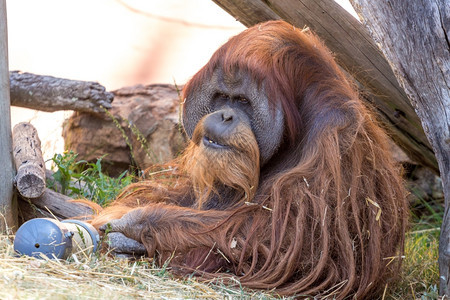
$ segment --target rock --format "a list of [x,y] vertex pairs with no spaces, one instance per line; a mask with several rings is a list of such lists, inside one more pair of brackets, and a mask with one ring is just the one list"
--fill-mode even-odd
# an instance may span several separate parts
[[406,164],[404,163],[411,164],[416,164],[397,144],[390,138],[388,139],[390,150],[393,156],[393,158],[397,163]]
[[432,171],[425,167],[417,166],[411,173],[410,177],[408,181],[410,189],[415,196],[420,197],[425,200],[431,200],[429,201],[438,200],[443,200],[444,198],[442,179]]
[[140,169],[144,169],[152,165],[169,161],[183,150],[187,140],[180,123],[180,100],[175,85],[160,85],[136,86],[123,88],[113,92],[115,96],[112,107],[104,117],[86,113],[76,112],[63,124],[63,135],[65,143],[65,149],[72,150],[79,154],[78,158],[91,162],[96,160],[106,154],[102,160],[104,168],[113,176],[119,174],[133,165]]

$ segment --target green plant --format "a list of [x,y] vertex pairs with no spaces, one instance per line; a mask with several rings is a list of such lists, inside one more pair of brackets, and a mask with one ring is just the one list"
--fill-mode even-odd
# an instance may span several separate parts
[[[137,127],[136,125],[131,122],[127,120],[125,120],[128,124],[128,126],[133,134],[134,134],[141,146],[141,149],[143,149],[146,155],[149,159],[155,163],[159,162],[157,157],[154,152],[150,149],[147,139],[145,137]],[[130,147],[130,151],[132,150]]]
[[185,102],[185,99],[183,99],[182,94],[182,88],[181,90],[174,79],[174,85],[178,96],[179,102],[179,115],[178,130],[182,133],[184,133],[183,124],[182,126],[183,120],[183,106]]
[[100,158],[94,163],[90,163],[84,160],[77,161],[77,155],[72,150],[63,154],[55,154],[52,159],[56,172],[52,175],[53,179],[48,180],[48,187],[58,191],[73,198],[81,198],[88,199],[97,203],[103,207],[116,198],[122,189],[133,181],[134,176],[125,171],[116,178],[107,176],[102,170],[101,162],[104,156]]
[[[155,163],[158,163],[158,159],[157,157],[150,148],[147,140],[140,130],[139,130],[135,124],[126,119],[122,118],[128,125],[129,130],[130,129],[132,134],[134,134],[139,143],[141,147],[144,151],[147,157]],[[123,138],[130,151],[131,158],[133,163],[136,163],[136,159],[134,155],[133,146],[128,135],[124,128],[121,124],[119,119],[112,114],[108,110],[104,109],[105,114],[110,118],[115,125],[118,130],[120,131]]]
[[55,154],[51,160],[53,161],[53,165],[57,170],[52,174],[53,179],[47,179],[47,186],[50,188],[58,191],[58,182],[60,186],[59,191],[63,194],[67,194],[70,189],[71,180],[72,180],[75,170],[76,163],[76,159],[77,155],[71,151],[63,154]]
[[132,161],[134,163],[136,160],[133,153],[133,147],[127,134],[125,131],[125,130],[120,123],[120,122],[115,116],[111,114],[111,112],[104,108],[103,108],[106,115],[111,118],[112,122],[115,124],[116,128],[120,131],[122,136],[124,139],[127,146],[129,147]]
[[412,210],[412,223],[414,227],[413,231],[414,230],[421,230],[439,227],[442,222],[444,212],[444,208],[443,199],[439,200],[435,199],[431,200],[432,199],[427,200],[422,197],[420,192],[415,188],[410,189],[410,190],[414,198],[414,206]]

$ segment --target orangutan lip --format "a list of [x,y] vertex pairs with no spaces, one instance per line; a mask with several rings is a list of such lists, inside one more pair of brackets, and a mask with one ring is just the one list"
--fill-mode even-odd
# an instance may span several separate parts
[[203,144],[207,147],[209,147],[215,149],[228,149],[229,147],[225,145],[223,145],[210,138],[206,136],[204,136],[203,139]]

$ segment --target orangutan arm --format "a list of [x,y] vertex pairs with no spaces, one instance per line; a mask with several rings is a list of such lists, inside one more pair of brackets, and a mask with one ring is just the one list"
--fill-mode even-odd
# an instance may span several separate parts
[[[115,253],[126,254],[142,254],[142,244],[144,245],[149,256],[153,256],[156,250],[163,252],[168,251],[185,251],[192,248],[205,247],[212,247],[215,243],[213,231],[214,225],[218,224],[230,216],[230,211],[204,210],[199,210],[163,204],[155,204],[132,210],[119,219],[113,220],[100,227],[100,230],[108,233],[110,247],[113,248]],[[134,241],[138,241],[137,245]]]

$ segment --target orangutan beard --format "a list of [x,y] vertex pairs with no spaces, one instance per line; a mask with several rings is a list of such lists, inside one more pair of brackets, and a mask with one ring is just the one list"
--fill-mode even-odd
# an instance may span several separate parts
[[201,120],[195,130],[191,142],[185,151],[181,161],[182,168],[190,175],[196,198],[198,208],[218,208],[223,205],[228,207],[232,204],[244,202],[251,202],[254,196],[258,186],[260,167],[260,156],[257,142],[250,128],[244,125],[239,125],[230,137],[228,137],[226,145],[218,145],[206,136],[202,124]]

